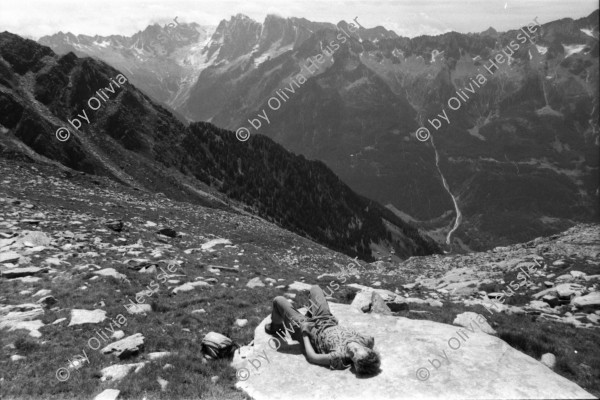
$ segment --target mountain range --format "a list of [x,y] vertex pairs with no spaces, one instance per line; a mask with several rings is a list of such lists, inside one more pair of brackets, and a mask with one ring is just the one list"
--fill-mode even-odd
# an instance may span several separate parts
[[86,173],[109,177],[139,190],[213,208],[226,209],[237,213],[257,215],[336,250],[366,259],[389,257],[394,259],[439,252],[439,248],[432,240],[379,204],[355,193],[322,163],[292,154],[266,137],[255,137],[249,144],[238,141],[233,133],[204,122],[186,125],[131,84],[123,74],[101,61],[89,58],[79,58],[71,52],[60,57],[47,47],[4,31],[0,36],[0,151],[3,157],[53,162]]
[[[598,113],[598,10],[585,18],[544,22],[511,56],[478,88],[473,87],[477,75],[520,34],[519,28],[503,33],[491,28],[481,33],[464,34],[453,32],[437,36],[401,37],[381,26],[368,29],[342,21],[336,25],[268,15],[262,24],[240,14],[223,21],[215,28],[181,23],[169,30],[154,24],[130,38],[58,34],[38,40],[60,54],[69,52],[101,59],[123,72],[144,93],[174,111],[181,121],[207,121],[225,129],[248,128],[253,136],[248,143],[265,134],[291,151],[324,163],[356,192],[383,204],[397,216],[418,226],[449,250],[479,250],[527,240],[563,230],[579,221],[598,221],[598,151],[600,136]],[[325,58],[318,71],[297,88],[291,82],[309,61],[321,55]],[[434,139],[422,143],[414,136],[419,125],[431,128]],[[426,123],[445,111],[449,121],[438,131]],[[270,112],[258,130],[252,128],[250,123],[262,111]],[[275,112],[268,101],[278,94],[288,97]],[[458,110],[449,110],[448,99],[461,98]],[[157,53],[155,44],[162,33],[163,50]],[[334,52],[329,45],[334,42],[338,47]]]

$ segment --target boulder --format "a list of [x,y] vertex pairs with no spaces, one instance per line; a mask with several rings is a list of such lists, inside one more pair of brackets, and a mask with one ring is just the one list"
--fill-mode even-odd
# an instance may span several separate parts
[[376,289],[363,285],[354,283],[346,285],[348,288],[358,292],[363,291],[373,291],[379,294],[383,298],[385,302],[394,301],[398,296],[394,292],[384,289]]
[[372,313],[376,313],[384,315],[392,315],[392,313],[390,309],[386,304],[382,298],[376,292],[372,292],[371,305],[371,311]]
[[144,345],[144,337],[140,332],[122,339],[107,346],[100,351],[104,354],[113,354],[119,358],[123,359],[136,354],[143,349]]
[[372,296],[374,292],[368,291],[359,291],[355,296],[351,304],[351,306],[363,312],[367,312],[371,309],[371,304]]
[[[375,338],[375,349],[381,352],[381,371],[378,375],[365,379],[358,379],[351,370],[330,370],[326,367],[310,364],[305,359],[297,342],[290,345],[281,340],[279,346],[274,338],[264,333],[264,325],[270,321],[269,315],[255,329],[254,346],[245,346],[234,354],[233,366],[238,369],[237,376],[242,378],[235,385],[250,397],[257,400],[328,398],[334,394],[339,399],[394,399],[409,398],[446,399],[451,398],[470,399],[493,398],[595,398],[578,385],[557,374],[538,361],[514,349],[497,337],[483,334],[469,334],[456,351],[450,348],[448,342],[455,348],[458,340],[457,327],[431,321],[364,313],[348,305],[330,303],[330,309],[342,325],[348,326]],[[432,359],[438,360],[439,364],[437,369],[430,363]],[[443,358],[442,351],[447,355],[450,364]],[[268,361],[258,355],[266,356]]]
[[582,296],[574,298],[571,303],[576,307],[585,311],[591,311],[600,309],[600,292],[592,292],[592,293]]
[[542,355],[540,362],[545,365],[550,369],[554,369],[554,368],[556,364],[556,358],[554,354],[550,353],[546,353]]

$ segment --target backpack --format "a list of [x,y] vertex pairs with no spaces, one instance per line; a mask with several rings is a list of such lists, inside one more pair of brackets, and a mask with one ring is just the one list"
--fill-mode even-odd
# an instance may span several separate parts
[[229,338],[219,333],[215,332],[208,332],[202,340],[201,345],[203,353],[207,356],[214,359],[221,358],[227,358],[232,356],[236,349],[238,349],[240,346]]

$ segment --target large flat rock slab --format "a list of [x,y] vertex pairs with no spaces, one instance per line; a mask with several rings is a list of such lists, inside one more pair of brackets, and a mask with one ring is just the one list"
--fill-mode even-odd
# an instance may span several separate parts
[[[500,339],[482,332],[473,324],[471,329],[424,320],[413,320],[401,317],[366,314],[347,305],[330,303],[331,310],[343,325],[349,326],[375,337],[375,347],[381,354],[381,374],[370,378],[358,378],[350,370],[334,371],[324,367],[309,364],[301,353],[299,344],[289,345],[280,340],[282,346],[276,351],[277,344],[264,332],[264,325],[271,320],[269,316],[256,328],[254,346],[242,348],[234,357],[233,366],[238,369],[238,381],[236,386],[256,400],[323,398],[338,399],[398,399],[402,398],[421,399],[454,399],[595,398],[579,386],[557,374],[538,361],[514,349]],[[251,365],[249,359],[256,361]]]

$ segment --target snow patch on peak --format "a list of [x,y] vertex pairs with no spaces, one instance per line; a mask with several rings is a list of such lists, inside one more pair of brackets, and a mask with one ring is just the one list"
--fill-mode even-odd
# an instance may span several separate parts
[[589,36],[593,38],[598,39],[597,35],[594,33],[594,29],[589,29],[584,28],[580,29],[580,31]]
[[574,54],[577,54],[581,52],[587,47],[585,44],[581,44],[569,45],[562,44],[564,49],[565,54],[565,58],[566,58]]

